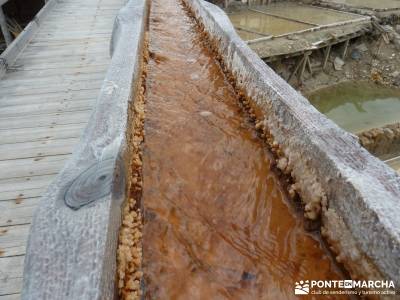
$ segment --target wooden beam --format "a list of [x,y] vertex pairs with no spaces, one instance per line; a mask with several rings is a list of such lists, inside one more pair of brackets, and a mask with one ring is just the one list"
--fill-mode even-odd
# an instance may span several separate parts
[[255,34],[266,37],[271,36],[263,33],[260,33],[260,32],[249,29],[243,27],[237,26],[233,27],[238,30],[247,32]]
[[342,55],[342,59],[343,61],[346,57],[347,52],[350,40],[351,39],[347,39],[345,42],[343,51]]
[[[273,38],[277,38],[288,37],[293,35],[297,35],[305,33],[314,32],[320,31],[326,29],[334,28],[346,25],[359,23],[360,25],[366,23],[364,24],[369,23],[371,18],[369,17],[364,17],[359,19],[334,23],[325,25],[321,25],[319,26],[306,29],[294,32],[287,33],[273,36]],[[271,39],[270,37],[264,37],[266,38],[261,38],[248,41],[247,44],[252,44],[265,41]]]
[[309,55],[310,54],[306,53],[304,55],[303,62],[301,68],[301,70],[298,77],[300,83],[302,82],[302,78],[305,70],[306,68],[307,63]]
[[295,75],[298,71],[301,65],[303,64],[305,57],[303,56],[299,61],[291,75],[289,77],[287,81],[290,82],[291,80]]
[[313,72],[311,62],[310,56],[307,56],[307,63],[308,69],[311,75],[313,74]]
[[378,47],[376,53],[373,55],[376,57],[380,54],[381,48],[384,40],[383,38],[383,34],[382,34],[379,39]]
[[327,63],[329,59],[330,54],[332,45],[330,45],[326,48],[324,61],[322,69],[325,70],[327,65]]
[[6,17],[5,16],[2,8],[0,5],[0,24],[1,30],[3,34],[7,46],[11,45],[12,39],[11,35],[7,27]]

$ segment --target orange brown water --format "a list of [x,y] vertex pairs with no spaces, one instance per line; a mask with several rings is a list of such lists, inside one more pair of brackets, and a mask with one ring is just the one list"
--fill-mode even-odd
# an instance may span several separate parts
[[150,57],[146,89],[145,142],[143,152],[143,203],[144,207],[143,256],[144,290],[146,299],[287,299],[294,298],[294,282],[305,279],[338,279],[342,277],[317,239],[312,235],[304,231],[302,221],[285,196],[284,189],[276,175],[270,169],[271,157],[251,125],[242,114],[237,103],[237,97],[210,51],[205,49],[193,24],[177,0],[154,0],[152,4],[150,19],[149,40]]

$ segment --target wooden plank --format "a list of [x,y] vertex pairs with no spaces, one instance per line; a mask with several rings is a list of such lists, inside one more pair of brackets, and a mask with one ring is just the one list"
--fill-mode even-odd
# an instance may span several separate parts
[[67,91],[49,93],[47,94],[34,94],[14,95],[11,97],[0,97],[0,108],[5,107],[16,105],[36,104],[51,103],[58,103],[70,101],[72,102],[79,101],[89,101],[97,98],[99,91],[98,87],[93,89],[71,91],[65,90]]
[[4,80],[0,82],[0,171],[0,230],[6,230],[5,234],[0,234],[0,248],[5,251],[0,259],[0,271],[8,270],[0,276],[0,300],[20,298],[24,256],[29,227],[35,210],[48,186],[65,163],[73,148],[79,140],[80,135],[88,120],[93,106],[97,98],[110,61],[109,52],[109,41],[115,16],[122,5],[122,0],[110,0],[103,4],[100,0],[88,0],[84,2],[72,0],[57,3],[45,20],[41,20],[41,25],[34,37],[8,71]]
[[54,32],[55,33],[43,33],[39,32],[37,35],[37,38],[44,38],[46,39],[55,38],[59,40],[64,40],[75,39],[86,38],[109,37],[110,33],[109,31],[105,32],[97,32],[99,33],[87,31],[89,32],[65,32],[62,34]]
[[22,65],[17,63],[14,65],[10,66],[10,69],[19,70],[17,71],[28,70],[36,70],[34,71],[43,70],[47,71],[45,70],[53,69],[57,70],[58,73],[64,72],[64,70],[80,68],[93,67],[97,66],[100,67],[104,66],[108,67],[108,60],[107,63],[104,59],[102,60],[86,62],[85,61],[69,63],[67,64],[60,62],[55,62],[51,64],[47,63],[39,62],[41,63],[35,63],[33,62],[26,65]]
[[[53,178],[53,176],[52,176],[45,182],[44,186],[40,187],[32,188],[27,188],[26,186],[22,186],[18,188],[14,188],[14,190],[5,191],[0,194],[0,201],[7,201],[11,200],[14,201],[17,199],[23,199],[39,197],[44,193],[47,186],[51,182],[51,178]],[[8,222],[12,224],[12,221]]]
[[[22,116],[27,114],[36,115],[42,115],[52,113],[57,113],[79,111],[85,111],[90,110],[95,102],[95,100],[87,100],[65,101],[62,100],[58,102],[45,104],[46,103],[37,104],[15,105],[14,106],[2,107],[0,110],[0,118],[5,118],[18,116]],[[47,127],[50,129],[52,127]],[[0,140],[0,145],[2,142]]]
[[40,201],[41,197],[29,198],[25,198],[19,197],[14,200],[10,200],[0,201],[0,208],[2,212],[0,215],[0,227],[5,226],[17,225],[30,224],[35,210]]
[[80,38],[68,39],[48,38],[36,38],[29,44],[32,45],[47,45],[51,46],[58,45],[76,45],[88,43],[93,42],[101,42],[108,43],[109,41],[109,37],[105,36],[100,36],[98,37],[92,37]]
[[104,56],[109,55],[109,50],[100,43],[92,43],[90,44],[83,45],[80,47],[76,47],[76,45],[72,45],[61,47],[52,47],[40,46],[28,47],[24,52],[24,57],[27,58],[45,57],[50,56],[54,57],[59,55],[60,57],[68,55],[79,55],[77,56],[85,55],[89,56],[94,55],[100,55]]
[[48,49],[57,48],[69,47],[70,48],[83,47],[87,47],[91,45],[98,45],[103,43],[108,45],[109,44],[109,40],[105,38],[97,38],[95,39],[91,39],[87,40],[83,39],[77,39],[73,41],[65,40],[61,41],[55,40],[35,40],[35,42],[30,44],[30,47],[48,47]]
[[[339,27],[352,24],[357,25],[365,24],[369,24],[371,19],[370,17],[364,17],[354,20],[346,21],[334,23],[326,25],[322,25],[315,27],[294,32],[287,33],[279,35],[274,36],[274,39],[279,38],[287,37],[297,35],[308,33],[315,32],[323,30],[328,29]],[[267,41],[271,39],[270,37],[263,37],[252,40],[246,42],[248,45],[255,44],[260,42]]]
[[67,125],[61,125],[53,127],[43,127],[33,128],[29,131],[24,128],[20,129],[15,129],[11,131],[2,131],[0,135],[0,145],[18,143],[32,141],[32,142],[39,141],[44,141],[53,139],[76,138],[80,136],[83,128],[82,124],[69,124]]
[[67,155],[46,156],[31,158],[20,159],[12,160],[0,160],[0,179],[7,179],[30,176],[46,175],[57,174],[61,169],[70,155],[66,154]]
[[46,86],[60,84],[58,83],[63,82],[66,84],[71,84],[79,82],[92,81],[97,81],[100,86],[104,78],[105,74],[104,69],[103,71],[92,73],[86,73],[82,74],[70,75],[58,74],[53,76],[49,76],[43,80],[38,80],[38,78],[31,78],[21,77],[18,79],[11,80],[9,79],[0,81],[0,89],[10,87],[18,88],[20,86],[29,86],[42,87]]
[[16,256],[12,257],[0,257],[0,295],[4,295],[18,293],[21,291],[22,283],[22,276],[23,270],[24,256]]
[[94,19],[89,19],[84,18],[76,20],[75,19],[75,23],[73,20],[67,21],[69,20],[64,20],[63,22],[48,20],[44,21],[42,30],[62,30],[62,28],[69,31],[72,30],[72,31],[78,29],[79,27],[88,28],[95,28],[93,29],[102,28],[106,28],[110,31],[112,30],[113,20],[106,18],[108,19],[101,19],[97,18],[93,20]]
[[98,78],[89,79],[83,80],[77,80],[67,81],[60,83],[50,81],[49,85],[41,84],[36,85],[32,82],[31,84],[19,85],[4,85],[0,84],[0,87],[3,93],[8,96],[15,95],[20,95],[29,94],[27,95],[36,94],[45,94],[57,92],[68,91],[86,90],[91,89],[100,88],[103,82],[103,76],[97,76]]
[[113,19],[101,19],[89,20],[85,18],[81,20],[75,20],[75,22],[71,21],[72,22],[63,21],[65,22],[57,22],[47,21],[43,23],[43,28],[39,31],[43,33],[48,32],[55,32],[59,31],[65,32],[65,30],[61,30],[67,26],[68,26],[68,32],[75,32],[79,31],[79,28],[86,30],[87,32],[90,30],[107,30],[110,34],[112,30]]
[[[53,34],[57,33],[61,34],[65,34],[66,32],[75,34],[76,33],[85,33],[89,35],[92,34],[103,33],[101,32],[107,33],[111,33],[112,29],[112,22],[106,21],[108,22],[101,22],[89,21],[86,23],[79,22],[71,23],[71,26],[66,30],[62,30],[62,26],[58,27],[51,25],[56,23],[47,22],[45,29],[44,27],[40,32],[42,34]],[[86,28],[87,29],[79,30],[79,28]],[[85,24],[87,26],[81,26]]]
[[81,74],[87,74],[101,72],[106,72],[108,64],[105,64],[97,66],[82,66],[75,68],[62,69],[62,72],[60,69],[28,70],[9,70],[6,77],[1,80],[8,80],[12,81],[13,80],[28,80],[33,77],[38,80],[40,79],[47,80],[47,78],[55,76],[71,76],[75,75],[77,76]]
[[34,158],[46,156],[71,154],[73,148],[78,142],[80,138],[67,138],[65,139],[57,139],[35,142],[31,142],[0,145],[0,161],[5,160],[27,158]]
[[3,252],[2,253],[1,257],[9,257],[19,255],[24,255],[26,248],[26,243],[29,232],[30,224],[23,224],[25,225],[4,226],[0,228],[0,247]]
[[21,298],[21,294],[19,293],[13,293],[15,294],[1,295],[0,296],[0,300],[20,300]]
[[[72,112],[66,112],[54,114],[48,114],[32,115],[29,119],[22,116],[6,118],[0,118],[0,130],[6,130],[22,128],[31,128],[52,126],[72,124],[82,124],[83,127],[87,122],[89,118],[91,113],[91,109],[87,110]],[[0,160],[4,158],[0,156]]]
[[19,57],[16,61],[15,65],[29,65],[33,66],[40,65],[51,66],[54,64],[58,65],[64,63],[64,65],[83,65],[89,63],[95,63],[93,62],[101,63],[108,62],[110,58],[108,53],[104,53],[103,55],[89,56],[83,54],[79,56],[73,56],[75,55],[70,56],[60,57],[55,56],[53,57],[48,57],[48,59],[41,57],[36,58],[32,60],[28,56],[27,58],[23,56]]
[[100,39],[92,39],[87,41],[83,40],[75,43],[69,43],[61,42],[63,43],[49,42],[39,42],[35,40],[28,45],[26,49],[27,53],[29,53],[37,50],[46,51],[61,51],[71,49],[75,50],[81,48],[85,49],[88,48],[103,48],[104,50],[108,50],[108,47],[105,46],[109,44],[109,40],[105,38]]

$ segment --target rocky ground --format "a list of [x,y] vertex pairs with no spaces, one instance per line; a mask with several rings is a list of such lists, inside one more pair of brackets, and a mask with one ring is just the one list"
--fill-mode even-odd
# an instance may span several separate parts
[[[377,33],[366,35],[351,41],[345,59],[342,61],[343,44],[333,46],[327,67],[323,72],[322,65],[324,56],[322,51],[316,51],[312,54],[311,59],[313,74],[306,71],[301,82],[296,78],[292,79],[289,83],[301,93],[306,94],[321,88],[345,81],[370,80],[381,84],[400,87],[400,26],[394,27],[387,25],[383,28],[388,31],[387,38],[383,39],[380,34]],[[270,63],[269,65],[280,75],[287,81],[299,58],[293,58],[285,61]]]

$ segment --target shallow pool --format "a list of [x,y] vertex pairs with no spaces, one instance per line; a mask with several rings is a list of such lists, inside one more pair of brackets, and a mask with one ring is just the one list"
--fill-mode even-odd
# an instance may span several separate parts
[[386,160],[385,159],[385,164],[386,163],[396,171],[399,173],[400,173],[400,154],[398,153],[397,152],[397,156],[394,156]]
[[241,30],[239,34],[243,39],[247,39],[248,36],[242,36],[242,31],[253,32],[254,33],[263,36],[275,36],[290,33],[307,29],[314,27],[314,26],[309,25],[272,16],[268,15],[258,12],[247,10],[243,10],[238,12],[232,13],[228,15],[232,23],[237,30]]
[[326,88],[321,89],[308,95],[308,99],[317,109],[344,129],[352,133],[356,133],[400,121],[400,89],[385,87],[368,82],[345,82]]

